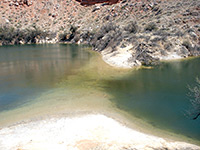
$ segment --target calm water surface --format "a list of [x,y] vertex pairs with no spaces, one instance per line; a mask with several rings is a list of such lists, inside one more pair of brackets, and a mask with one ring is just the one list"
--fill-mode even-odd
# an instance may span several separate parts
[[145,120],[154,126],[163,129],[190,137],[196,139],[200,141],[200,118],[197,120],[191,120],[185,111],[190,110],[189,93],[188,86],[194,86],[196,76],[200,77],[200,58],[196,58],[191,60],[177,61],[164,63],[151,69],[145,69],[134,71],[128,76],[121,78],[117,80],[107,80],[103,81],[108,85],[106,91],[113,94],[115,96],[112,100],[116,102],[117,106],[122,109],[127,111],[133,115],[137,117]]
[[12,46],[0,47],[0,112],[3,111],[12,109],[24,104],[33,99],[38,95],[55,87],[55,84],[60,81],[63,77],[68,75],[73,74],[73,70],[77,69],[84,65],[85,63],[89,61],[90,54],[86,51],[83,51],[84,47],[79,47],[75,45],[29,45],[25,46]]
[[[68,86],[69,83],[77,84],[80,87],[92,87],[93,89],[100,90],[112,96],[111,100],[117,107],[133,115],[146,121],[156,127],[187,136],[200,141],[200,119],[194,121],[189,119],[185,114],[190,107],[189,98],[187,95],[188,91],[187,85],[195,85],[195,78],[200,75],[200,58],[198,58],[182,61],[178,61],[163,63],[151,69],[142,69],[130,71],[126,74],[119,77],[115,77],[116,73],[106,71],[109,76],[104,77],[104,68],[101,64],[94,67],[89,67],[84,71],[81,69],[88,65],[95,64],[96,59],[92,59],[93,55],[87,51],[85,47],[73,45],[29,45],[25,46],[14,46],[0,47],[0,114],[20,107],[26,104],[32,103],[42,94],[53,90],[58,95],[63,95],[58,99],[73,99],[68,95],[72,94],[81,101],[84,95],[78,95],[80,89],[73,88]],[[62,83],[62,90],[58,92],[54,89],[59,89],[59,83]],[[49,98],[40,98],[40,101],[42,101]],[[76,92],[73,92],[66,93],[72,89]],[[56,101],[58,105],[61,101]],[[63,88],[63,84],[67,85]]]

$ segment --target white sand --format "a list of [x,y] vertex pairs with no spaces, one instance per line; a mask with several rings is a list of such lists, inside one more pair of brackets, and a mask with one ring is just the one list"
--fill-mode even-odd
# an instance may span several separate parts
[[70,118],[71,117],[54,118],[26,123],[4,128],[0,130],[0,150],[92,150],[123,150],[131,149],[141,150],[162,149],[166,148],[174,150],[175,149],[189,149],[200,150],[200,147],[194,145],[181,142],[169,142],[162,138],[144,134],[124,126],[113,119],[100,114],[93,114]]
[[[130,68],[143,65],[142,64],[142,63],[134,58],[135,57],[132,48],[133,50],[133,45],[130,44],[124,48],[117,47],[117,50],[113,52],[111,48],[107,48],[107,49],[101,52],[102,56],[102,58],[105,62],[111,66],[121,68]],[[161,55],[160,52],[156,52],[158,53],[151,54],[152,57],[160,60],[160,61],[171,60],[175,60],[184,58],[184,56],[182,56],[176,52],[166,52],[166,54],[165,55]]]
[[137,61],[130,61],[134,59],[132,54],[131,50],[133,46],[131,45],[128,46],[124,48],[118,48],[120,47],[116,48],[119,50],[112,52],[112,49],[109,49],[102,51],[102,58],[105,62],[111,66],[122,68],[132,68],[134,66],[140,66],[141,64],[140,62],[136,60]]

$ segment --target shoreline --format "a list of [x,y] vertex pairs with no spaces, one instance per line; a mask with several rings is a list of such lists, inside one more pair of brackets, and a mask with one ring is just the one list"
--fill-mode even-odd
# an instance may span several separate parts
[[136,56],[132,54],[132,46],[128,46],[124,48],[119,48],[115,51],[112,51],[112,49],[108,48],[101,52],[100,52],[102,60],[107,64],[113,67],[118,68],[127,69],[131,69],[139,67],[148,66],[154,66],[160,63],[164,62],[175,61],[184,60],[188,59],[195,58],[199,57],[199,55],[195,56],[182,56],[176,53],[172,52],[173,53],[168,53],[167,55],[163,56],[159,54],[157,55],[152,55],[152,62],[146,63],[143,64],[143,63],[135,58]]
[[114,107],[112,108],[108,108],[104,110],[99,110],[97,109],[92,111],[87,109],[75,110],[72,112],[69,110],[65,111],[61,110],[60,112],[56,113],[55,112],[51,113],[47,113],[39,112],[42,114],[35,116],[27,116],[23,119],[19,119],[18,121],[9,121],[6,123],[0,126],[0,135],[2,130],[6,128],[12,128],[26,124],[31,124],[31,123],[54,119],[56,118],[58,120],[64,118],[77,118],[89,115],[101,115],[105,116],[114,120],[120,124],[135,131],[137,131],[147,135],[149,135],[162,138],[167,140],[168,141],[180,141],[184,143],[188,143],[200,146],[200,144],[198,140],[190,138],[180,134],[174,133],[170,131],[163,129],[158,128],[154,126],[147,121],[140,118],[135,117],[124,111]]
[[[165,137],[160,139],[167,139],[167,143],[169,141],[177,141],[182,140],[180,141],[187,141],[187,137],[183,140],[177,134],[177,137],[173,137],[175,134],[170,135],[167,131],[156,129],[156,127],[146,128],[144,127],[148,127],[152,126],[150,124],[146,126],[147,122],[146,123],[145,125],[140,126],[141,124],[141,122],[137,121],[138,120],[133,117],[132,117],[124,112],[115,107],[110,107],[110,105],[106,108],[104,108],[103,109],[105,103],[101,103],[104,104],[97,108],[94,109],[96,110],[91,109],[94,104],[92,103],[87,109],[85,106],[79,109],[85,111],[86,115],[95,115],[93,116],[97,115],[97,121],[98,119],[98,115],[105,117],[109,119],[113,120],[125,127],[131,129],[141,132],[142,132],[142,134],[148,135],[159,138],[160,137]],[[40,120],[39,118],[31,119],[27,122],[26,123],[26,120],[24,124],[23,119],[21,123],[20,122],[13,126],[9,126],[12,128],[14,128],[18,126],[23,126],[26,124],[32,124],[36,122],[42,122],[47,120],[47,122],[48,124],[48,120],[55,119],[54,116],[55,115],[47,114],[46,112],[47,118],[39,113],[41,116]],[[58,120],[62,120],[63,118],[67,118],[64,111],[62,111],[63,110],[66,110],[67,113],[71,112],[65,108],[65,109],[63,105],[63,109],[58,111],[60,112],[56,118]],[[79,118],[72,112],[69,118]],[[100,94],[100,96],[102,96],[106,99],[108,99],[107,95],[103,94]],[[96,64],[92,64],[92,66],[85,67],[88,68],[96,66],[94,65]],[[104,63],[99,56],[100,61],[104,64]],[[102,115],[102,109],[104,110],[106,109]],[[73,80],[77,80],[77,78],[72,78]],[[47,108],[44,110],[42,111],[48,110],[48,108]],[[156,133],[152,133],[155,131],[156,131]],[[47,99],[48,99],[48,97],[44,98]],[[95,96],[97,95],[93,93]],[[38,117],[40,117],[36,115],[38,114],[35,115]],[[73,109],[74,108],[70,109],[73,110]],[[60,115],[59,115],[60,113],[62,114]],[[138,119],[139,120],[141,120],[142,119]],[[3,127],[2,131],[4,129]],[[158,132],[161,131],[161,133]],[[37,104],[36,107],[38,106]],[[82,113],[81,111],[80,114]],[[128,118],[130,117],[131,119]],[[189,143],[191,142],[186,142]],[[1,129],[0,131],[1,133]]]
[[[87,7],[81,6],[79,2],[75,1],[52,1],[51,6],[46,2],[36,1],[30,4],[14,2],[7,1],[0,3],[2,15],[0,21],[3,24],[0,26],[1,34],[0,45],[32,44],[57,43],[67,43],[86,44],[91,46],[93,50],[102,54],[104,61],[114,67],[131,68],[135,66],[146,65],[153,65],[158,63],[163,60],[168,60],[176,58],[183,58],[200,55],[199,34],[200,28],[198,20],[199,20],[199,1],[192,0],[190,6],[187,1],[179,0],[173,3],[167,0],[152,0],[148,1],[146,0],[139,2],[131,0],[129,1],[120,1],[114,5],[96,4]],[[27,14],[25,17],[19,15],[18,13]],[[33,13],[38,14],[33,17]]]
[[[174,54],[164,57],[158,57],[159,61],[154,64],[146,65],[144,65],[140,62],[136,60],[135,62],[130,62],[129,64],[129,60],[132,59],[131,53],[127,51],[118,50],[116,55],[112,53],[108,52],[111,50],[105,50],[101,52],[94,50],[92,46],[88,44],[81,43],[65,42],[41,42],[37,43],[33,43],[27,44],[29,43],[24,44],[20,44],[21,47],[23,45],[48,45],[55,44],[62,45],[62,44],[66,45],[70,44],[75,45],[91,47],[91,50],[89,50],[91,53],[93,52],[100,55],[100,56],[104,63],[111,67],[115,69],[119,69],[128,70],[135,69],[144,68],[144,67],[149,69],[157,64],[164,62],[178,61],[182,61],[190,59],[198,58],[200,57],[199,55],[195,56],[192,56],[182,57],[178,55],[175,56]],[[20,46],[13,44],[9,44],[11,45],[0,45],[0,47],[2,46]],[[89,49],[85,49],[87,50]],[[122,58],[122,62],[121,60]],[[121,56],[118,56],[119,55]]]
[[[1,147],[5,150],[17,149],[23,150],[27,149],[30,150],[34,149],[41,150],[49,149],[47,150],[56,149],[78,149],[82,150],[89,149],[129,149],[134,148],[138,150],[143,149],[160,149],[164,148],[173,149],[179,149],[188,148],[196,150],[200,149],[197,145],[190,144],[183,142],[179,142],[144,133],[140,131],[130,128],[126,124],[114,119],[108,115],[97,113],[87,113],[85,114],[78,114],[66,116],[52,117],[40,120],[36,120],[19,124],[5,128],[0,130],[0,139],[0,149]],[[12,139],[16,137],[19,137],[13,141]]]

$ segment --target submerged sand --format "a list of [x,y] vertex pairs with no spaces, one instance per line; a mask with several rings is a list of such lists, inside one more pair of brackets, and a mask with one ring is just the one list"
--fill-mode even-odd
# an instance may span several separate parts
[[179,149],[181,150],[186,149],[199,150],[200,148],[198,146],[182,142],[178,142],[166,140],[166,139],[146,134],[137,131],[129,128],[111,118],[101,114],[89,114],[73,117],[68,117],[52,118],[41,120],[18,124],[18,125],[7,127],[0,130],[0,149],[3,150],[92,150],[125,150],[129,149],[140,150],[163,149],[172,149],[170,150]]

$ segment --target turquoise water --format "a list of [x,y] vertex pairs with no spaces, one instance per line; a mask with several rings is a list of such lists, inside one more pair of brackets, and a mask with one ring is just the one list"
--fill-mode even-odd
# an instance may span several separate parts
[[[96,58],[100,58],[95,56],[88,51],[86,46],[68,45],[26,45],[22,46],[10,46],[0,47],[0,114],[4,112],[11,111],[24,105],[31,104],[35,101],[45,101],[45,99],[53,99],[44,105],[55,105],[59,108],[59,104],[65,106],[65,101],[81,99],[72,105],[76,105],[82,101],[82,105],[86,106],[91,105],[96,93],[93,90],[99,90],[104,93],[111,95],[108,99],[119,108],[126,111],[133,116],[138,117],[156,127],[162,129],[175,133],[187,136],[200,141],[200,119],[193,121],[186,115],[186,111],[191,107],[187,93],[189,92],[187,85],[195,85],[195,78],[200,75],[200,58],[190,59],[182,61],[176,61],[163,63],[150,69],[143,69],[127,71],[123,71],[123,75],[118,76],[119,72],[112,69],[113,68],[106,69],[105,64],[99,62]],[[99,106],[98,98],[93,102]],[[40,97],[40,95],[46,95],[47,92],[47,96]],[[85,96],[89,101],[84,100]],[[108,103],[102,103],[103,106]],[[61,85],[62,90],[59,89]],[[25,114],[26,112],[21,112]]]
[[193,86],[195,85],[195,79],[197,76],[200,77],[200,58],[190,59],[191,60],[178,61],[163,63],[160,65],[156,66],[152,69],[145,69],[134,71],[128,76],[121,78],[117,80],[104,80],[106,86],[107,84],[106,92],[111,93],[115,97],[111,100],[116,103],[118,107],[141,119],[145,120],[154,126],[158,128],[163,129],[190,137],[200,141],[200,118],[197,120],[191,120],[186,111],[192,109],[189,101],[190,97],[188,95],[189,91],[188,89],[188,85]]

